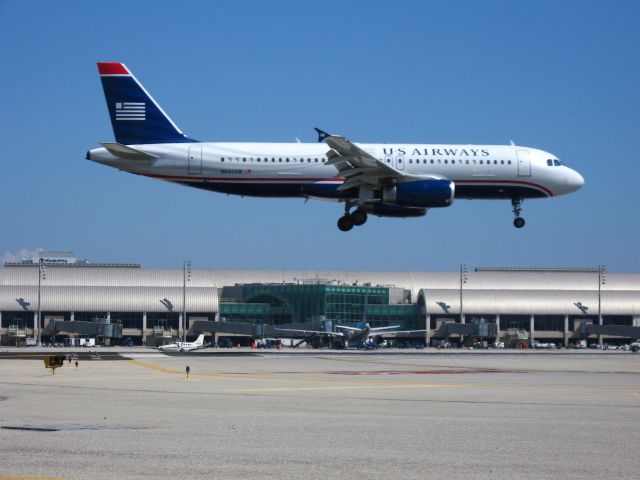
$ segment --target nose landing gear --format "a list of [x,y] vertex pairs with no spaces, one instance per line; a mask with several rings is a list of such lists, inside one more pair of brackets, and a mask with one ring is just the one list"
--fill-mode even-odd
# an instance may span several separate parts
[[512,201],[512,210],[516,218],[514,219],[513,223],[515,227],[519,229],[525,226],[525,219],[520,216],[522,208],[521,203],[521,199],[515,197]]
[[345,232],[351,230],[355,226],[360,226],[366,223],[368,216],[366,211],[361,208],[358,208],[354,211],[350,213],[351,203],[347,202],[345,205],[345,214],[338,219],[337,225],[340,230]]

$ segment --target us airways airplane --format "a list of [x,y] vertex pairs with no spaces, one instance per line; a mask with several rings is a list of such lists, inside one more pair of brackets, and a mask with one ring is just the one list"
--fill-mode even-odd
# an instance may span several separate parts
[[338,219],[338,228],[344,232],[364,224],[370,214],[382,217],[421,217],[430,209],[448,207],[457,199],[503,199],[511,201],[515,227],[522,228],[526,222],[521,216],[523,199],[552,197],[574,192],[584,185],[583,176],[565,165],[553,154],[538,149],[513,145],[356,144],[341,136],[332,135],[317,128],[319,143],[253,143],[199,142],[183,133],[149,94],[127,67],[123,63],[101,62],[98,66],[116,142],[101,142],[103,147],[87,151],[86,159],[128,172],[197,188],[236,195],[264,197],[299,197],[344,202],[344,214]]

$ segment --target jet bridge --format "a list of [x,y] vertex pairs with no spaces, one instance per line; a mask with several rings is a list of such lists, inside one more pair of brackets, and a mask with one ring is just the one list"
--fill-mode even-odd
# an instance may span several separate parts
[[580,339],[586,339],[592,335],[601,335],[634,338],[640,338],[640,327],[629,326],[625,325],[601,325],[582,322],[577,330],[573,334],[571,338],[575,340]]
[[434,338],[447,338],[453,335],[467,336],[485,338],[493,338],[497,337],[497,328],[496,324],[490,323],[486,323],[481,319],[477,320],[474,320],[470,323],[458,323],[450,322],[441,324],[437,331],[433,335]]
[[75,334],[83,336],[91,337],[122,338],[122,324],[115,324],[105,320],[93,322],[89,321],[68,321],[52,319],[43,330],[42,335],[53,336],[63,333],[68,334]]

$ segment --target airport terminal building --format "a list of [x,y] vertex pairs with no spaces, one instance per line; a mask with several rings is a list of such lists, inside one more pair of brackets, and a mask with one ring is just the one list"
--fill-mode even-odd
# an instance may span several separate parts
[[19,345],[34,334],[39,312],[42,337],[83,334],[73,326],[96,324],[109,327],[95,330],[117,344],[121,338],[130,338],[135,344],[158,345],[183,334],[184,317],[189,336],[195,334],[193,326],[208,325],[210,334],[238,324],[326,330],[340,324],[353,325],[363,322],[375,327],[397,325],[403,330],[424,330],[412,336],[429,342],[447,337],[462,338],[460,325],[491,325],[489,336],[496,338],[516,338],[567,345],[581,334],[615,344],[636,335],[640,322],[640,274],[609,273],[601,269],[534,269],[480,268],[467,272],[259,270],[197,270],[186,266],[182,269],[148,269],[136,264],[96,264],[78,260],[70,253],[59,253],[14,263],[7,263],[0,270],[0,344]]

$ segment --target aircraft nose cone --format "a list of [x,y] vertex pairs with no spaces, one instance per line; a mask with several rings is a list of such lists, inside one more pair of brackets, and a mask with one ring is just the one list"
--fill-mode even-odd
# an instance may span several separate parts
[[581,188],[584,184],[584,180],[583,176],[576,171],[572,170],[571,174],[567,182],[572,189],[574,191],[575,191]]

